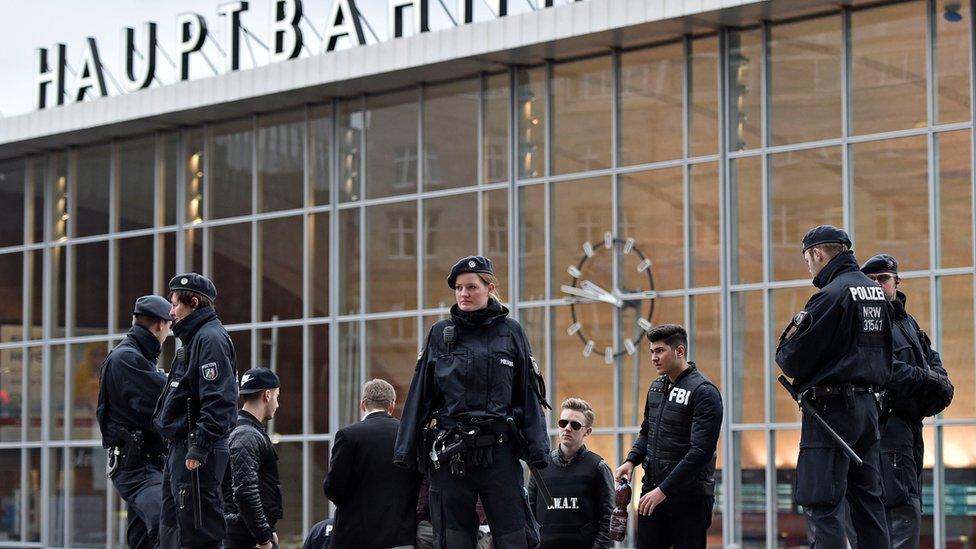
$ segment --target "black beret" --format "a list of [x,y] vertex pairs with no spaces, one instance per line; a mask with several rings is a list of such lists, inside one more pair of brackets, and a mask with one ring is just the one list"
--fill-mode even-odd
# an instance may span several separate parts
[[482,256],[467,256],[459,260],[452,268],[449,276],[447,280],[448,285],[451,289],[455,288],[456,279],[460,274],[467,273],[481,273],[494,275],[492,263],[490,259]]
[[846,231],[830,225],[823,225],[810,229],[803,238],[802,243],[803,248],[802,251],[805,252],[812,247],[825,244],[836,243],[845,245],[848,249],[852,248],[852,243]]
[[149,316],[165,320],[173,320],[170,314],[171,304],[165,298],[155,295],[148,295],[137,298],[134,306],[133,315]]
[[169,283],[169,288],[170,292],[183,290],[193,292],[201,295],[215,302],[217,294],[216,288],[212,281],[205,277],[196,273],[180,274],[172,278]]
[[280,388],[280,382],[278,376],[270,369],[258,367],[251,369],[241,376],[239,394],[244,395],[255,393],[268,389]]
[[888,272],[898,274],[898,264],[896,259],[890,255],[882,253],[874,256],[867,260],[861,267],[861,271],[866,275]]

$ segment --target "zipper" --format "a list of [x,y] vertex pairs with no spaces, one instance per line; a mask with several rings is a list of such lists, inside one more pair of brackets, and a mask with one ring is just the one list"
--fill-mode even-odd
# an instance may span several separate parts
[[489,341],[489,337],[487,335],[483,335],[483,342],[485,349],[485,353],[487,365],[486,372],[486,402],[485,400],[486,413],[490,406],[491,398],[490,394],[491,386],[491,373],[493,366],[493,358],[490,352],[488,341]]
[[658,473],[657,459],[658,445],[660,437],[660,427],[663,417],[663,413],[668,401],[668,396],[670,388],[670,379],[665,377],[665,384],[661,402],[658,409],[658,414],[655,425],[654,442],[652,450],[651,459],[652,472],[655,485],[659,484],[657,479],[659,472]]

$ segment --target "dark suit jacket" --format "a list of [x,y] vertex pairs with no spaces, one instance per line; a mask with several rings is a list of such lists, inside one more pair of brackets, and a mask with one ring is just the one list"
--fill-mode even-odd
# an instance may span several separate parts
[[416,520],[415,515],[420,479],[417,472],[393,464],[393,450],[400,422],[385,412],[374,412],[359,423],[348,426],[338,431],[333,442],[329,471],[323,484],[325,495],[337,506],[331,544],[332,549],[379,549],[416,544]]

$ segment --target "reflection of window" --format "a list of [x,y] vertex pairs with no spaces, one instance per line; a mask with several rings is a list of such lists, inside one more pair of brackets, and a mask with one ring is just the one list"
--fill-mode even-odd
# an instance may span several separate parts
[[389,227],[389,259],[409,259],[415,256],[416,231],[415,218],[411,214],[403,212],[393,212],[388,215]]
[[507,214],[504,212],[489,212],[487,230],[487,253],[492,254],[502,254],[507,253]]
[[438,184],[442,182],[441,172],[441,168],[438,154],[435,147],[425,143],[425,159],[424,168],[426,181],[430,184]]
[[424,222],[424,233],[426,236],[426,241],[425,257],[430,258],[436,257],[439,248],[440,218],[441,210],[429,207],[425,213]]
[[519,232],[520,248],[523,257],[529,255],[535,247],[534,235],[535,235],[534,225],[531,221],[523,219],[519,226]]
[[591,72],[580,75],[580,97],[587,99],[602,99],[608,96],[608,92],[611,88],[611,74],[607,71],[599,71],[597,72]]
[[576,214],[578,238],[578,242],[587,242],[596,243],[597,241],[602,242],[603,238],[602,228],[602,221],[594,210],[590,208],[578,208]]
[[398,318],[390,322],[391,329],[390,338],[390,342],[403,342],[413,340],[413,334],[412,325],[415,319],[411,318]]
[[394,171],[395,175],[393,187],[399,189],[410,187],[416,185],[417,160],[416,147],[411,145],[399,146],[394,149]]
[[496,144],[489,144],[486,151],[486,163],[488,172],[485,176],[487,180],[491,181],[499,179],[507,179],[506,168],[506,163],[507,157],[504,145]]

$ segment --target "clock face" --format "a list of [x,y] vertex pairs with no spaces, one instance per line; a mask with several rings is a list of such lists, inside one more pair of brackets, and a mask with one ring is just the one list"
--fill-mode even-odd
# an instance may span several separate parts
[[[571,305],[572,323],[567,330],[568,335],[576,335],[582,343],[584,357],[589,357],[595,353],[601,354],[608,365],[614,363],[616,357],[637,352],[637,342],[644,333],[652,328],[651,320],[654,308],[654,284],[651,261],[639,248],[633,238],[620,239],[607,232],[602,242],[595,245],[589,242],[583,244],[581,257],[578,263],[567,267],[567,272],[571,278],[570,283],[561,286],[562,292],[568,296]],[[596,304],[621,310],[633,308],[636,319],[634,327],[635,336],[624,338],[623,349],[616,350],[613,340],[602,341],[596,340],[594,334],[598,331],[592,325],[588,328],[582,312],[582,304]],[[615,253],[618,257],[620,278],[641,287],[604,288],[591,280],[596,278],[607,279],[607,274],[612,273]],[[623,276],[628,270],[634,270],[637,276]]]

